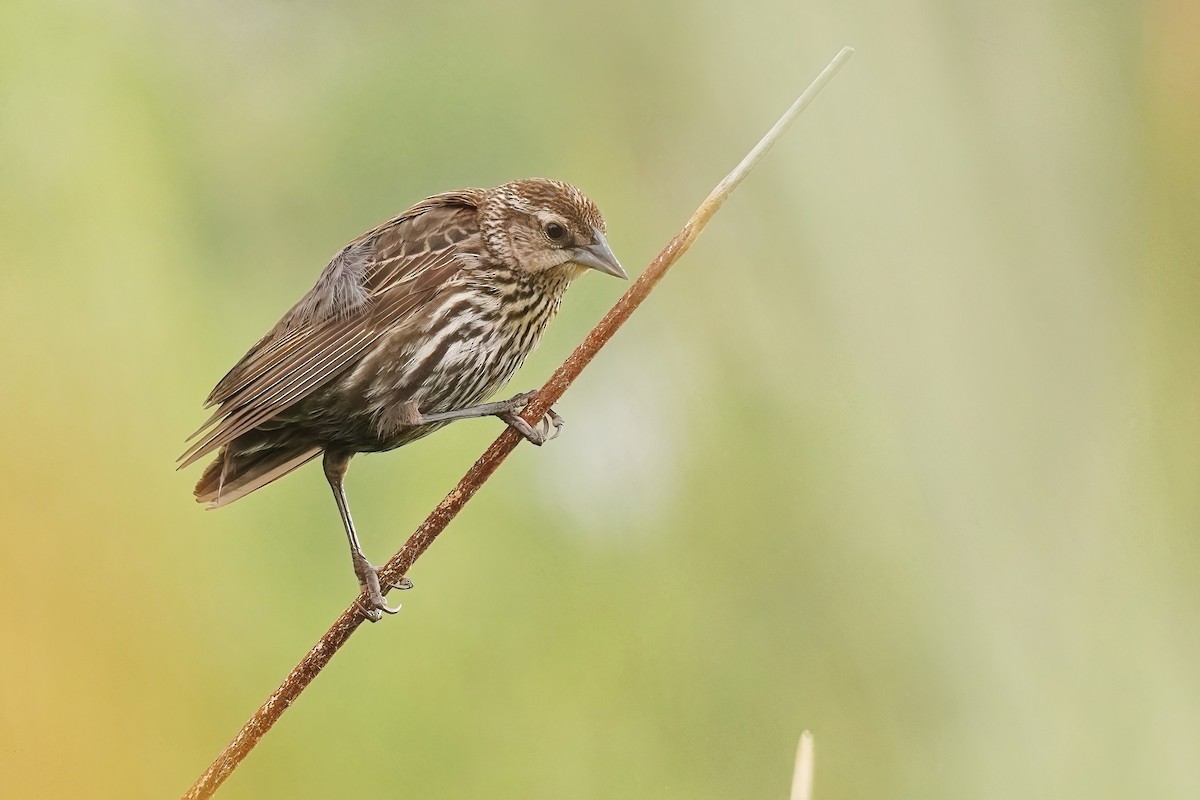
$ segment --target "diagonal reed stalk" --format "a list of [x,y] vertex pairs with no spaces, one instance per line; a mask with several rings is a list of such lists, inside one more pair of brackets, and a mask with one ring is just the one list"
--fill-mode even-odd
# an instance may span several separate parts
[[[681,229],[595,327],[549,378],[522,414],[529,423],[536,423],[561,396],[608,340],[657,285],[670,267],[687,251],[725,200],[853,53],[852,48],[843,48],[733,171],[720,182]],[[364,621],[356,603],[351,603],[184,795],[184,800],[197,800],[210,797]],[[381,570],[381,585],[399,580],[520,442],[521,438],[512,428],[505,429]]]

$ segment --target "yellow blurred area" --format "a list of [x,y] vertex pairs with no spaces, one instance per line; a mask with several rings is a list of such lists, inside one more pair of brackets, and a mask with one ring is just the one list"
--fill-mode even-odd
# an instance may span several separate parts
[[[429,193],[537,174],[575,182],[605,210],[613,248],[632,273],[652,257],[711,188],[844,43],[858,53],[558,406],[569,427],[551,447],[520,449],[415,568],[401,615],[361,631],[220,791],[220,798],[391,796],[529,798],[785,798],[798,732],[815,733],[817,798],[1193,798],[1200,795],[1200,9],[1195,2],[969,2],[553,3],[9,2],[0,7],[0,530],[0,798],[164,798],[181,794],[351,598],[355,589],[335,508],[313,466],[219,513],[203,513],[190,497],[197,471],[173,471],[210,386],[304,291],[342,243]],[[489,420],[463,423],[398,452],[355,460],[348,487],[368,555],[383,561],[499,431]],[[537,386],[625,287],[599,275],[581,279],[513,390]]]

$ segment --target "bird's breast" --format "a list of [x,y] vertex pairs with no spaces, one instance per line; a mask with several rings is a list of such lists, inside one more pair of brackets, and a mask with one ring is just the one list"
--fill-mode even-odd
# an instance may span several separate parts
[[483,290],[455,292],[440,300],[417,330],[392,332],[357,369],[359,381],[365,381],[371,408],[381,420],[394,418],[397,406],[415,402],[422,413],[442,413],[479,404],[506,385],[538,342],[560,303],[562,294],[537,292],[507,294]]

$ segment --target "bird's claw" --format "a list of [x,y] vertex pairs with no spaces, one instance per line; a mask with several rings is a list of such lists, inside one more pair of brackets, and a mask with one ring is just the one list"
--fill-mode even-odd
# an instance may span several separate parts
[[367,620],[374,623],[380,621],[383,617],[383,613],[392,614],[397,614],[401,610],[401,606],[392,607],[383,602],[382,597],[378,599],[379,604],[375,605],[373,600],[370,605],[365,604],[361,595],[355,602],[355,603],[360,612]]
[[[389,606],[384,598],[379,577],[379,568],[372,565],[363,558],[355,558],[354,563],[362,593],[355,602],[359,610],[368,621],[379,622],[384,614],[397,614],[401,609],[402,605]],[[390,589],[403,590],[411,589],[413,585],[409,578],[403,577],[396,581],[389,581],[384,584]]]
[[[561,433],[565,425],[565,420],[558,414],[553,409],[549,409],[543,417],[538,426],[539,431],[543,436],[545,441],[550,441],[557,438]],[[553,427],[553,433],[551,433],[551,427]]]
[[[502,419],[533,445],[540,446],[557,437],[565,425],[565,421],[553,411],[548,411],[535,427],[529,424],[525,419],[515,412],[510,412],[500,415]],[[549,433],[552,425],[554,429],[553,433]]]
[[512,405],[510,410],[499,416],[527,440],[534,445],[539,446],[558,437],[565,425],[565,420],[552,409],[548,409],[535,426],[530,424],[520,415],[536,395],[537,391],[530,391],[515,396],[509,401]]

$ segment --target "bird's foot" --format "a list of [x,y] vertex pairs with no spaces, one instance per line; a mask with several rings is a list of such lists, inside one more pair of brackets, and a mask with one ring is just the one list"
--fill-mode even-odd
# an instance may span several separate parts
[[498,413],[497,416],[511,426],[528,441],[534,445],[539,446],[558,437],[565,426],[565,420],[552,409],[548,409],[541,419],[536,425],[531,425],[519,414],[536,395],[537,391],[531,391],[515,396],[506,402],[512,406],[509,410]]
[[399,406],[395,412],[398,424],[403,427],[449,422],[473,417],[496,416],[517,430],[525,439],[538,446],[559,436],[565,424],[563,418],[551,409],[533,426],[519,416],[536,395],[537,391],[529,391],[517,395],[507,400],[487,403],[453,411],[426,414],[421,411],[416,403],[410,401]]
[[413,583],[405,577],[396,582],[389,582],[382,584],[379,578],[379,568],[372,565],[359,553],[353,558],[355,572],[363,593],[356,601],[359,610],[368,621],[375,622],[381,620],[384,613],[395,614],[402,610],[400,605],[393,607],[386,604],[381,587],[385,586],[390,589],[403,590],[412,589]]

